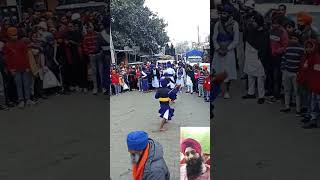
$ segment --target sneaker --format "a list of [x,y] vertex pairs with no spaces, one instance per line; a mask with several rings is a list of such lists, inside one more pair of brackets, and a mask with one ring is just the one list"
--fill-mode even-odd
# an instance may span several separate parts
[[264,104],[265,102],[265,98],[259,98],[257,102],[259,104]]
[[224,94],[224,99],[230,99],[231,97],[229,93],[227,92],[225,93]]
[[94,94],[92,95],[97,95],[98,91],[95,87],[92,92]]
[[306,124],[302,126],[302,128],[307,129],[317,128],[317,124],[315,120],[310,120],[308,124],[307,122]]
[[5,105],[0,105],[0,111],[2,110],[5,111],[10,109]]
[[280,112],[287,113],[288,113],[292,110],[289,108],[284,108],[280,110]]
[[83,92],[86,93],[88,92],[88,89],[87,88],[83,88]]
[[102,88],[102,92],[103,94],[107,92],[108,91],[104,88]]
[[76,87],[72,86],[70,87],[70,91],[75,91],[76,89]]
[[80,92],[82,89],[77,86],[76,88],[75,86],[75,91],[78,92]]
[[300,121],[303,123],[306,123],[310,121],[310,118],[304,118]]
[[17,107],[21,109],[25,107],[25,105],[24,101],[20,101]]
[[247,94],[243,96],[242,95],[242,99],[255,99],[257,97],[254,95]]
[[26,106],[30,106],[35,105],[35,102],[31,100],[27,100],[26,102]]

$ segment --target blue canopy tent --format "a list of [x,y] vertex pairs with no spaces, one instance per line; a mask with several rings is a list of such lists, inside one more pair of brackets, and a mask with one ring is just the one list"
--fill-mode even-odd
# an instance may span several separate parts
[[204,53],[204,52],[197,50],[192,50],[186,53],[186,58],[194,56],[198,56],[203,57]]

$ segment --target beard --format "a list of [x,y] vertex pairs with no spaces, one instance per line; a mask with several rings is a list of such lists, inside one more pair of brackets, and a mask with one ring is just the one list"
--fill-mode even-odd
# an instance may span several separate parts
[[188,160],[186,163],[186,168],[188,180],[192,180],[196,179],[200,174],[201,176],[202,170],[202,166],[203,160],[201,156],[199,158]]

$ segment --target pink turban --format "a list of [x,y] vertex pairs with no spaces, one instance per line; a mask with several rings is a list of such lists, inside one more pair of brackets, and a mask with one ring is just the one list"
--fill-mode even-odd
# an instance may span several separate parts
[[185,153],[186,148],[190,147],[196,151],[196,152],[200,154],[202,150],[201,151],[201,146],[198,141],[195,140],[191,138],[188,138],[184,140],[183,141],[180,146],[181,146],[181,151],[184,155]]

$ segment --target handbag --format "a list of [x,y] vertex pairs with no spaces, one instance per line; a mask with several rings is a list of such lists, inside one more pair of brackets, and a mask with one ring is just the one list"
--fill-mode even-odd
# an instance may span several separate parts
[[52,71],[48,69],[45,73],[44,71],[43,80],[43,89],[54,88],[52,87],[57,87],[61,86],[59,81],[58,81],[56,77]]

